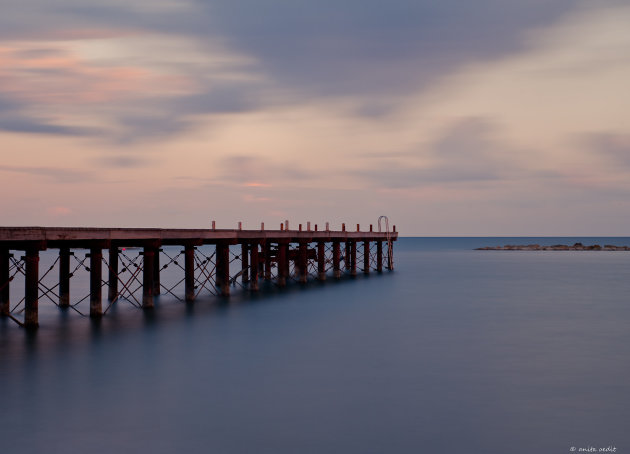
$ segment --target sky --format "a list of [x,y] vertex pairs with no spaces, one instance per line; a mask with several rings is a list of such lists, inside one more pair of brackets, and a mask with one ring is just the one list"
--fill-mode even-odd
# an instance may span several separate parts
[[218,228],[259,228],[262,221],[269,230],[288,218],[292,224],[373,225],[384,214],[402,235],[629,235],[630,227],[630,2],[615,0],[318,0],[0,0],[0,225],[205,228],[215,219]]

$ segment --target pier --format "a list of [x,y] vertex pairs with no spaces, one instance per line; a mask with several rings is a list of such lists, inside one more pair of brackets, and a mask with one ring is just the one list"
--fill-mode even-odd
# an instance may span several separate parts
[[[386,231],[381,231],[380,220],[377,232],[372,225],[364,232],[357,223],[356,229],[330,230],[328,223],[321,229],[308,223],[291,230],[288,221],[281,223],[279,230],[266,230],[263,223],[258,230],[244,230],[240,222],[237,229],[216,229],[214,220],[210,229],[104,228],[37,227],[0,227],[0,316],[8,317],[25,328],[36,328],[39,324],[38,310],[40,299],[54,304],[63,310],[72,309],[93,319],[101,318],[117,300],[125,299],[139,308],[152,309],[156,295],[167,294],[191,304],[203,291],[226,299],[237,284],[246,291],[259,292],[261,282],[268,282],[283,288],[291,282],[304,284],[311,280],[340,279],[343,275],[352,276],[393,269],[393,244],[398,238],[395,225],[391,232],[386,219]],[[89,294],[76,299],[72,298],[71,280],[81,269],[89,274]],[[171,266],[180,269],[183,276],[174,286],[161,283],[160,272]],[[58,250],[57,259],[44,272],[40,272],[40,251]],[[19,276],[24,278],[24,295],[19,301],[11,302],[11,282]],[[52,274],[58,277],[55,285],[46,284],[43,278]],[[107,287],[107,307],[103,308],[103,287]],[[175,294],[176,289],[183,283],[183,295]],[[80,304],[89,305],[89,310],[81,311]],[[174,252],[165,251],[167,246],[177,247]],[[200,251],[207,244],[210,250]]]

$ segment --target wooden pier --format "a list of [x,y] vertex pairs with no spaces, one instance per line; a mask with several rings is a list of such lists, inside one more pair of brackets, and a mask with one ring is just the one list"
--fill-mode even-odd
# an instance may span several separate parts
[[[339,231],[330,230],[328,224],[321,230],[309,223],[303,229],[301,223],[297,230],[289,230],[288,221],[280,225],[280,230],[265,230],[264,224],[255,230],[231,229],[209,229],[74,228],[38,227],[0,227],[0,316],[9,317],[26,328],[35,328],[39,325],[38,312],[39,299],[44,296],[62,309],[75,308],[77,304],[71,301],[70,283],[76,269],[82,267],[89,272],[89,295],[83,299],[89,300],[89,318],[101,318],[114,302],[122,298],[135,298],[130,284],[137,282],[142,294],[136,301],[139,308],[152,309],[155,297],[163,291],[181,299],[160,282],[160,271],[171,265],[182,268],[184,288],[183,301],[193,302],[203,289],[226,298],[236,283],[251,291],[259,291],[261,281],[267,281],[284,288],[291,279],[302,284],[313,278],[324,282],[328,276],[338,280],[342,275],[357,276],[358,269],[365,274],[393,269],[393,243],[398,237],[395,226],[392,231],[361,231],[359,224],[354,231],[346,230],[344,223]],[[54,265],[58,273],[58,283],[52,287],[43,284],[39,269],[40,251],[54,249],[60,251]],[[10,287],[17,275],[24,276],[24,297],[12,307]],[[181,246],[182,266],[177,257],[165,256],[162,246]],[[71,260],[77,250],[88,251],[84,260],[74,259],[76,266],[71,270]],[[137,260],[126,258],[123,251],[130,248],[139,248]],[[103,285],[108,287],[107,298],[110,304],[104,312],[102,297]],[[209,244],[213,252],[201,257],[197,248]],[[103,280],[103,271],[107,271],[107,280]],[[162,257],[167,259],[160,265]]]

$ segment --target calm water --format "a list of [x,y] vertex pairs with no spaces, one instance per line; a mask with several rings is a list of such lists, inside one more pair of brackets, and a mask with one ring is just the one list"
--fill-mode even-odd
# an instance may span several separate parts
[[499,244],[570,243],[630,245],[630,238],[553,238],[533,239],[479,238],[403,238],[395,245],[396,272],[271,292],[259,297],[234,296],[228,304],[218,304],[215,298],[203,297],[190,307],[163,295],[152,315],[120,302],[98,326],[70,312],[64,314],[42,301],[42,328],[32,337],[7,320],[0,320],[0,451],[8,453],[163,453],[184,452],[241,453],[566,453],[570,447],[617,447],[617,452],[630,452],[630,252],[535,252],[471,251],[475,247]]

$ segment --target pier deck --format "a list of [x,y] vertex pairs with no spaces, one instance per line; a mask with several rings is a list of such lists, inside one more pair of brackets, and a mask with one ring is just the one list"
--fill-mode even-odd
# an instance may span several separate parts
[[[345,273],[355,277],[358,268],[365,274],[393,269],[393,243],[398,237],[395,226],[391,232],[361,231],[358,224],[355,232],[346,230],[345,224],[338,230],[312,228],[309,222],[303,230],[301,223],[296,231],[287,229],[288,223],[277,230],[265,230],[262,223],[260,230],[226,229],[87,228],[63,227],[0,227],[0,315],[9,317],[27,328],[38,327],[38,301],[43,296],[61,308],[76,308],[70,298],[71,260],[77,249],[89,251],[83,261],[76,259],[76,269],[83,267],[90,275],[89,316],[97,319],[104,314],[102,300],[103,284],[108,287],[107,297],[111,304],[120,299],[135,299],[141,308],[153,309],[155,296],[163,290],[174,295],[173,289],[160,284],[160,272],[172,263],[182,269],[185,301],[192,303],[204,288],[211,293],[225,297],[229,296],[231,287],[239,278],[243,287],[258,292],[260,280],[271,281],[279,287],[285,287],[289,278],[305,284],[311,278],[324,281],[329,274],[337,280]],[[52,287],[43,283],[39,273],[39,252],[48,249],[59,249],[59,256],[54,265],[58,268],[58,283]],[[18,274],[24,277],[24,297],[12,307],[10,295],[11,283]],[[162,252],[161,246],[181,246],[182,266],[176,259]],[[138,255],[133,260],[121,253],[126,248],[140,248]],[[132,283],[138,283],[143,295],[137,300],[130,287]],[[204,244],[214,246],[209,256],[195,250]],[[24,251],[24,256],[18,257],[11,251]],[[167,262],[160,266],[162,254]],[[103,250],[108,250],[107,259],[103,255]],[[16,317],[24,313],[22,321]],[[107,280],[102,279],[106,270]]]

